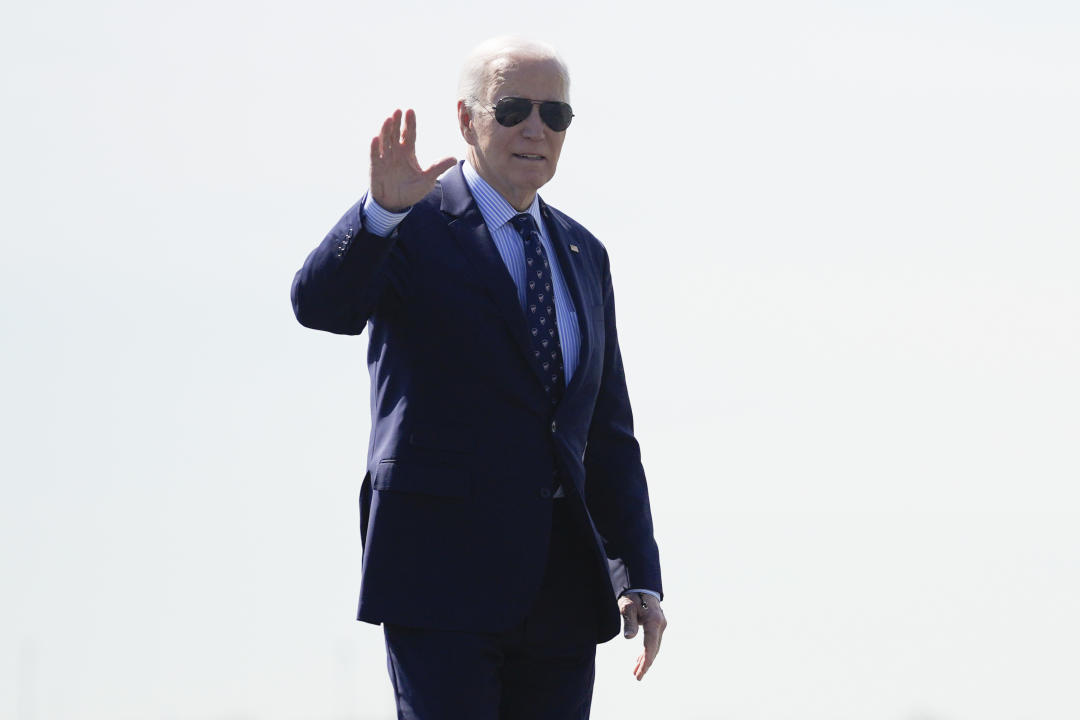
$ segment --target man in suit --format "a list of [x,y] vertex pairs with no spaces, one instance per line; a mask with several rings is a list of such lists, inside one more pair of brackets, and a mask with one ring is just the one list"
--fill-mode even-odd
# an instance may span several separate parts
[[515,39],[496,39],[477,48],[465,63],[456,113],[467,148],[463,164],[449,157],[423,170],[415,158],[415,113],[395,111],[371,143],[371,190],[343,216],[296,274],[291,293],[296,316],[304,326],[348,335],[368,329],[372,422],[367,467],[360,498],[363,563],[358,619],[384,626],[389,669],[400,718],[586,718],[590,712],[595,646],[617,634],[621,614],[626,638],[644,628],[644,649],[633,671],[640,681],[655,658],[666,623],[661,606],[662,584],[646,483],[632,421],[616,330],[614,302],[607,251],[584,227],[538,198],[537,190],[553,177],[571,117],[567,68],[549,47]]

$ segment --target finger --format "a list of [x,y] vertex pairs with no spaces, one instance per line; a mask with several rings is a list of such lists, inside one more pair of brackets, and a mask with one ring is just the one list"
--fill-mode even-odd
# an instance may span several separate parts
[[416,125],[415,112],[411,109],[406,111],[404,118],[404,127],[402,139],[405,150],[415,152],[416,132]]
[[379,161],[380,157],[381,139],[379,136],[375,136],[372,140],[370,146],[370,157],[371,165],[374,166]]
[[640,681],[644,677],[645,671],[645,655],[644,652],[638,656],[633,671],[634,676]]
[[644,652],[641,657],[642,661],[640,664],[640,676],[643,677],[655,660],[659,650],[660,641],[659,634],[659,626],[652,623],[646,623],[644,627]]
[[434,164],[425,171],[424,174],[429,180],[436,178],[458,163],[455,157],[447,157]]
[[384,157],[390,153],[391,145],[393,122],[392,116],[385,119],[382,125],[379,136],[380,148],[380,156]]
[[637,605],[632,602],[623,607],[622,614],[624,621],[624,637],[628,639],[634,638],[637,634],[638,628]]
[[391,138],[392,146],[396,150],[401,137],[401,129],[402,113],[400,109],[396,109],[392,116]]

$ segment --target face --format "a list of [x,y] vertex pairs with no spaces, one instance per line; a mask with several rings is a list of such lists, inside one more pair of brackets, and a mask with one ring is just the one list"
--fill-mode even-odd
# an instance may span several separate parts
[[538,107],[534,105],[528,119],[512,127],[503,127],[495,119],[491,109],[497,101],[505,97],[521,97],[541,101],[567,101],[565,89],[556,65],[550,60],[505,58],[500,60],[487,91],[487,97],[480,98],[480,107],[475,107],[470,114],[460,101],[458,107],[459,123],[464,137],[468,143],[467,156],[482,178],[519,210],[525,210],[532,202],[537,190],[554,176],[566,132],[554,132],[541,121]]

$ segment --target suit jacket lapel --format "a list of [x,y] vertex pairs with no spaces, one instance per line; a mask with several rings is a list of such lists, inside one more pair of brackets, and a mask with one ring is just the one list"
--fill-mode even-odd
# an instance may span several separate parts
[[591,309],[582,294],[582,282],[580,274],[580,264],[577,255],[567,251],[571,233],[570,228],[562,224],[541,200],[541,211],[547,226],[552,245],[558,258],[559,267],[574,305],[578,321],[580,347],[577,368],[567,388],[563,401],[580,385],[586,360],[591,349],[590,336]]
[[543,383],[544,379],[539,366],[534,360],[525,320],[518,298],[518,291],[485,225],[481,214],[469,191],[459,164],[440,180],[443,193],[441,211],[455,217],[448,226],[485,285],[491,299],[498,309],[520,349],[526,362],[533,370],[538,382]]

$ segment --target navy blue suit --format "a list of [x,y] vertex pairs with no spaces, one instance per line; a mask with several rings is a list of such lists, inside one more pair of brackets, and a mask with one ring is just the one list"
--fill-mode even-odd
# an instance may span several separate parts
[[[545,577],[554,502],[563,503],[585,539],[585,566],[606,592],[597,595],[595,637],[602,642],[617,634],[620,622],[615,598],[629,587],[663,591],[646,484],[632,422],[617,334],[607,251],[585,228],[543,202],[540,208],[578,315],[582,344],[577,368],[558,406],[552,409],[535,366],[516,289],[490,237],[458,165],[450,170],[387,239],[365,232],[359,202],[344,215],[295,276],[291,295],[296,317],[304,326],[344,334],[358,334],[368,327],[372,423],[366,474],[361,491],[361,527],[364,551],[358,618],[367,622],[455,631],[500,632],[523,621]],[[552,500],[553,480],[565,487],[566,500]]]

